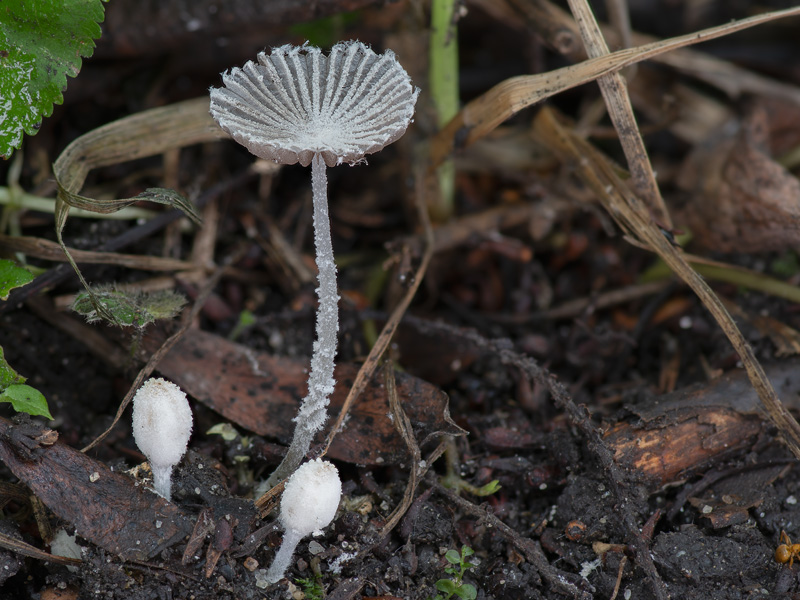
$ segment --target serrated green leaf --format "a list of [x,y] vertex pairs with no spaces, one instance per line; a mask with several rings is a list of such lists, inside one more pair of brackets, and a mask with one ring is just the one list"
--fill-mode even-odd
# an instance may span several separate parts
[[477,591],[475,587],[470,584],[463,584],[454,590],[455,595],[456,595],[464,600],[474,600],[477,596]]
[[32,281],[34,277],[32,273],[26,269],[7,259],[0,259],[0,300],[7,300],[10,292],[15,288],[21,287]]
[[146,319],[146,315],[140,311],[134,299],[116,290],[108,291],[96,291],[94,297],[88,292],[83,292],[77,295],[73,304],[72,309],[86,318],[87,322],[92,323],[103,319],[100,311],[93,300],[109,313],[119,325],[143,327],[149,323]]
[[47,402],[43,395],[39,391],[32,387],[25,384],[15,384],[6,388],[0,395],[0,402],[10,402],[16,412],[24,412],[34,416],[43,416],[51,420],[54,419],[50,413]]
[[21,384],[27,380],[18,374],[6,361],[4,357],[4,351],[2,347],[0,347],[0,393],[13,384]]
[[436,588],[440,591],[452,595],[456,590],[456,584],[451,580],[445,579],[441,579],[435,582]]
[[43,117],[52,115],[53,105],[63,101],[62,91],[66,89],[68,76],[75,77],[81,69],[81,57],[91,56],[94,48],[94,40],[102,35],[99,24],[105,18],[102,0],[3,0],[0,4],[0,156],[7,158],[22,143],[22,134],[35,135]]
[[185,298],[176,292],[168,290],[149,293],[133,292],[106,285],[100,285],[78,294],[72,306],[73,310],[83,316],[91,323],[105,319],[116,325],[142,328],[159,319],[167,319],[175,317],[186,303]]
[[177,316],[186,304],[186,299],[180,294],[171,290],[166,290],[150,293],[145,293],[140,297],[139,302],[142,309],[154,320],[171,319]]

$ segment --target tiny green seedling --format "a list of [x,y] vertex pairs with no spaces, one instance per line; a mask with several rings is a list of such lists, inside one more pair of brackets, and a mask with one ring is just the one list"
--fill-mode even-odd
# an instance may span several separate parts
[[243,310],[239,315],[238,321],[228,336],[228,340],[234,341],[248,328],[257,322],[255,315],[250,310]]
[[477,596],[477,589],[471,584],[463,583],[463,576],[467,570],[477,566],[466,559],[475,553],[470,547],[464,545],[461,549],[461,553],[455,550],[448,550],[444,557],[451,565],[445,568],[445,572],[452,576],[450,579],[441,579],[436,582],[435,586],[441,593],[436,595],[432,600],[447,600],[455,596],[464,600],[474,600]]
[[313,578],[302,578],[296,580],[296,584],[301,587],[305,596],[306,600],[323,600],[324,596],[324,590],[320,580],[320,576],[315,574]]

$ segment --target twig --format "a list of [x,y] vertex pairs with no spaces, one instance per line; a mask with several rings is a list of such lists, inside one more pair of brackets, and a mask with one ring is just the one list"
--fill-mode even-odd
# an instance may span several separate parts
[[627,562],[627,557],[623,554],[620,560],[616,582],[614,587],[613,592],[609,600],[616,600],[621,584],[624,568]]
[[[105,251],[90,251],[68,248],[75,261],[81,264],[102,264],[119,266],[134,269],[152,271],[179,271],[197,268],[197,264],[181,260],[156,256],[123,254]],[[0,235],[0,250],[11,252],[21,252],[28,256],[51,261],[62,262],[66,261],[66,257],[58,244],[47,239],[28,236],[12,236]]]
[[582,433],[586,439],[588,448],[596,457],[607,474],[611,489],[616,501],[617,511],[637,563],[645,572],[653,585],[654,597],[663,600],[667,600],[669,596],[663,581],[656,569],[647,544],[641,538],[638,524],[629,506],[628,495],[624,489],[626,482],[624,474],[614,460],[613,454],[603,441],[586,408],[577,406],[561,383],[552,375],[529,358],[520,355],[509,348],[501,346],[474,333],[475,342],[485,344],[484,348],[494,349],[503,363],[515,366],[534,380],[546,386],[552,395],[556,405],[567,413],[571,421]]
[[[653,584],[657,598],[667,599],[668,595],[663,582],[657,572],[645,540],[641,537],[639,527],[631,511],[628,507],[629,503],[624,488],[626,483],[624,474],[614,460],[613,454],[603,441],[599,432],[591,422],[591,418],[585,407],[578,407],[564,387],[553,375],[538,365],[533,359],[521,355],[513,350],[510,342],[506,340],[488,340],[475,331],[456,327],[442,323],[427,323],[428,326],[447,332],[497,356],[503,364],[509,365],[518,369],[531,379],[548,388],[557,406],[566,412],[571,421],[585,436],[588,448],[596,457],[601,466],[606,472],[621,520],[638,565],[644,570]],[[409,319],[418,324],[424,324],[418,319]]]
[[436,483],[434,489],[449,501],[470,514],[479,518],[498,531],[518,549],[522,552],[528,562],[532,564],[543,578],[555,589],[574,598],[590,599],[595,589],[585,580],[580,578],[570,581],[571,576],[554,568],[548,561],[538,541],[522,536],[494,515],[482,508],[462,498],[452,491]]

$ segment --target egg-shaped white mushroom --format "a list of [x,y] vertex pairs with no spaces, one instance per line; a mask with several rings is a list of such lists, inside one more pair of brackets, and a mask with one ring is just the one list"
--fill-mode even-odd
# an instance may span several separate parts
[[286,528],[281,547],[275,557],[266,578],[272,584],[282,578],[289,564],[295,549],[300,540],[310,534],[318,535],[335,517],[341,496],[341,482],[336,467],[331,463],[318,458],[301,465],[287,481],[281,500],[279,521]]
[[149,378],[139,389],[133,397],[132,429],[136,444],[149,461],[153,475],[155,491],[167,500],[171,500],[171,476],[173,468],[185,454],[191,434],[193,421],[191,409],[185,393],[175,384],[161,378]]

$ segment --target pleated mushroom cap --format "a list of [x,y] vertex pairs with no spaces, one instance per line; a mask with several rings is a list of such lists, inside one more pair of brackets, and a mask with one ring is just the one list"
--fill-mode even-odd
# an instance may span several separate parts
[[242,67],[223,74],[224,87],[211,89],[210,113],[221,127],[256,156],[283,164],[300,163],[307,167],[315,153],[321,154],[327,166],[357,162],[368,154],[376,152],[401,137],[411,121],[418,92],[411,84],[409,76],[390,50],[380,56],[361,42],[350,41],[336,44],[326,57],[319,48],[308,46],[297,47],[288,45],[273,49],[270,54],[259,53],[257,62],[249,61]]

